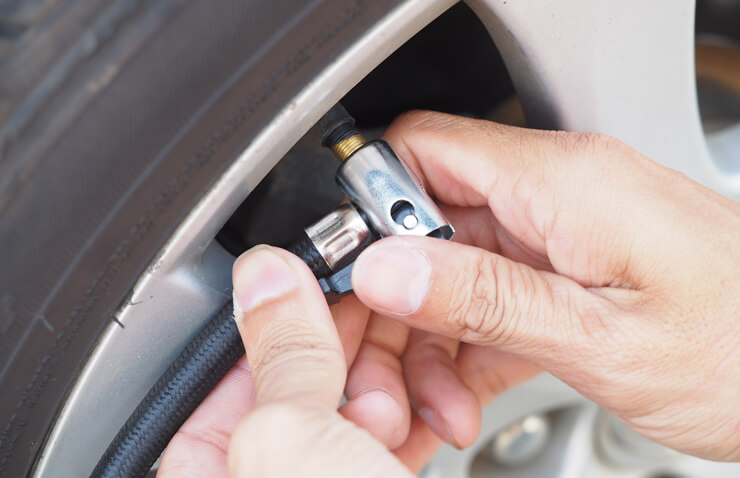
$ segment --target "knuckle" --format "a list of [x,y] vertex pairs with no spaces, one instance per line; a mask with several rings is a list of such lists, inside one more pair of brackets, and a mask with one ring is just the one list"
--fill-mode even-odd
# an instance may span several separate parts
[[489,402],[506,391],[509,387],[501,372],[493,368],[491,368],[482,373],[479,382],[479,389],[482,396],[486,398],[485,402]]
[[605,153],[618,152],[624,151],[627,147],[623,142],[611,136],[605,134],[592,132],[574,132],[552,131],[549,133],[554,143],[560,146],[565,152],[570,153],[575,157],[590,156],[601,156]]
[[469,340],[486,343],[498,343],[503,336],[506,316],[511,312],[511,307],[515,307],[510,298],[502,292],[510,281],[510,268],[498,263],[496,257],[491,255],[483,257],[475,264],[472,274],[466,274],[457,281],[458,287],[457,300],[453,302],[450,319],[454,324],[458,324],[460,337]]
[[570,177],[576,172],[580,175],[587,175],[593,185],[589,190],[594,191],[607,187],[613,182],[614,176],[624,174],[625,162],[635,160],[635,151],[618,139],[603,133],[551,131],[546,133],[551,139],[557,153],[546,161],[546,173],[545,180],[551,180],[550,174],[566,174],[564,182],[570,185]]
[[577,151],[581,151],[589,153],[599,150],[605,142],[604,136],[598,133],[588,132],[577,132],[568,135],[571,145],[570,149]]
[[393,127],[405,130],[408,129],[419,129],[423,130],[428,125],[436,123],[440,114],[435,112],[423,110],[410,110],[399,115],[393,122]]
[[623,143],[615,138],[605,134],[589,132],[583,132],[579,133],[574,133],[570,136],[575,150],[587,153],[593,153],[618,150],[623,147]]
[[425,110],[412,110],[401,114],[394,121],[390,128],[425,134],[453,133],[464,132],[477,128],[480,123],[472,120],[463,118],[440,112]]
[[255,378],[259,382],[261,378],[270,373],[275,369],[289,366],[294,363],[309,361],[319,361],[326,365],[343,363],[344,358],[334,343],[327,337],[313,327],[301,326],[301,320],[297,319],[289,321],[284,320],[274,321],[263,330],[257,343],[249,353],[249,363]]

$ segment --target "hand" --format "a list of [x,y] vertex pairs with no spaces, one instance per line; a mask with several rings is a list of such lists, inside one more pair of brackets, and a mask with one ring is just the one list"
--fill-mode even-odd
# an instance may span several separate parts
[[[345,355],[329,310],[315,280],[303,262],[286,252],[268,247],[258,247],[243,255],[235,265],[235,315],[251,364],[250,373],[244,360],[228,374],[190,418],[168,447],[160,471],[163,476],[296,476],[350,476],[351,471],[363,470],[365,476],[409,476],[408,471],[371,435],[340,416],[336,410],[346,378]],[[369,394],[381,410],[394,407],[388,394]],[[248,394],[253,383],[256,396]],[[239,388],[248,393],[238,394]]]
[[[538,370],[531,365],[488,347],[462,346],[455,362],[458,342],[421,332],[410,332],[406,326],[372,313],[353,297],[333,306],[334,324],[315,280],[300,261],[285,251],[261,246],[243,255],[234,266],[235,312],[252,366],[251,372],[245,358],[239,361],[181,428],[167,448],[158,476],[224,476],[228,473],[227,452],[233,432],[232,454],[247,463],[232,465],[232,472],[269,476],[302,472],[319,462],[323,474],[346,473],[354,465],[352,476],[368,476],[393,469],[400,463],[418,472],[441,443],[421,418],[411,415],[400,354],[414,362],[424,358],[427,371],[415,370],[408,387],[422,403],[428,403],[427,393],[444,416],[451,413],[458,419],[451,428],[443,429],[445,439],[452,431],[473,430],[476,435],[479,425],[479,400],[486,402],[499,392],[531,376]],[[352,369],[344,389],[349,401],[336,413],[336,408],[349,365]],[[322,443],[322,435],[336,429],[335,444],[328,443],[319,451],[312,443]],[[261,470],[261,466],[285,465],[280,469]],[[381,445],[393,446],[397,460]],[[238,304],[251,310],[240,312]],[[475,367],[486,362],[485,370]]]
[[667,446],[702,457],[720,460],[740,460],[740,414],[735,407],[740,389],[740,207],[674,171],[661,167],[618,141],[601,135],[527,130],[435,113],[415,112],[398,119],[384,136],[424,182],[433,196],[447,205],[456,227],[462,231],[464,245],[427,238],[394,237],[381,240],[363,252],[356,262],[352,277],[355,294],[371,309],[414,327],[476,344],[492,346],[540,365],[616,415],[630,427]]

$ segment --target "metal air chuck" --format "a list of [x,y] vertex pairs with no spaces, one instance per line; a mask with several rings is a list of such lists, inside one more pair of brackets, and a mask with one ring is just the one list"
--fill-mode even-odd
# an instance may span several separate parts
[[422,184],[400,160],[387,142],[381,139],[368,142],[355,128],[355,121],[338,103],[317,123],[322,135],[322,145],[328,147],[343,162],[336,173],[336,181],[349,200],[321,219],[305,228],[306,237],[292,248],[312,268],[329,302],[333,303],[352,290],[351,271],[355,260],[361,251],[377,239],[395,235],[427,236],[450,240],[454,233],[454,228],[425,191]]

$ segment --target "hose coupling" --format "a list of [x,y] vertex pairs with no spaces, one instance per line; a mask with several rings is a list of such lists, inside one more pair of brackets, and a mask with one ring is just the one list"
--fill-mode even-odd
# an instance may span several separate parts
[[351,271],[355,260],[362,250],[379,238],[397,235],[427,236],[449,240],[455,233],[453,226],[426,192],[422,184],[402,162],[387,142],[381,139],[368,142],[354,127],[355,121],[338,103],[318,123],[322,136],[322,145],[330,148],[342,162],[336,173],[336,182],[349,201],[305,229],[306,235],[331,273],[324,277],[317,277],[331,304],[351,291]]

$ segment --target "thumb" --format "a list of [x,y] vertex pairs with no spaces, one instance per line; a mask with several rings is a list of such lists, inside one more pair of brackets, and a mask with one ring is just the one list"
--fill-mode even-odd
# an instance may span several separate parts
[[234,302],[235,314],[255,382],[256,406],[237,426],[231,438],[229,453],[229,467],[233,477],[259,476],[282,477],[305,476],[359,476],[364,477],[409,476],[402,464],[366,431],[358,428],[336,412],[346,377],[345,356],[331,315],[317,282],[307,267],[296,257],[285,251],[261,245],[241,256],[234,265]]
[[296,399],[324,408],[334,410],[339,403],[346,378],[346,366],[343,351],[331,314],[316,280],[302,261],[286,251],[266,246],[257,246],[236,260],[233,271],[235,316],[255,382],[257,405],[283,399]]
[[360,255],[353,269],[352,282],[355,293],[361,301],[374,310],[407,323],[412,326],[472,343],[498,346],[507,351],[517,353],[543,365],[549,357],[540,355],[545,351],[553,352],[557,346],[573,345],[579,319],[573,308],[583,304],[585,308],[597,306],[592,302],[603,300],[569,279],[552,273],[540,271],[481,249],[457,243],[422,237],[388,237],[371,246]]

